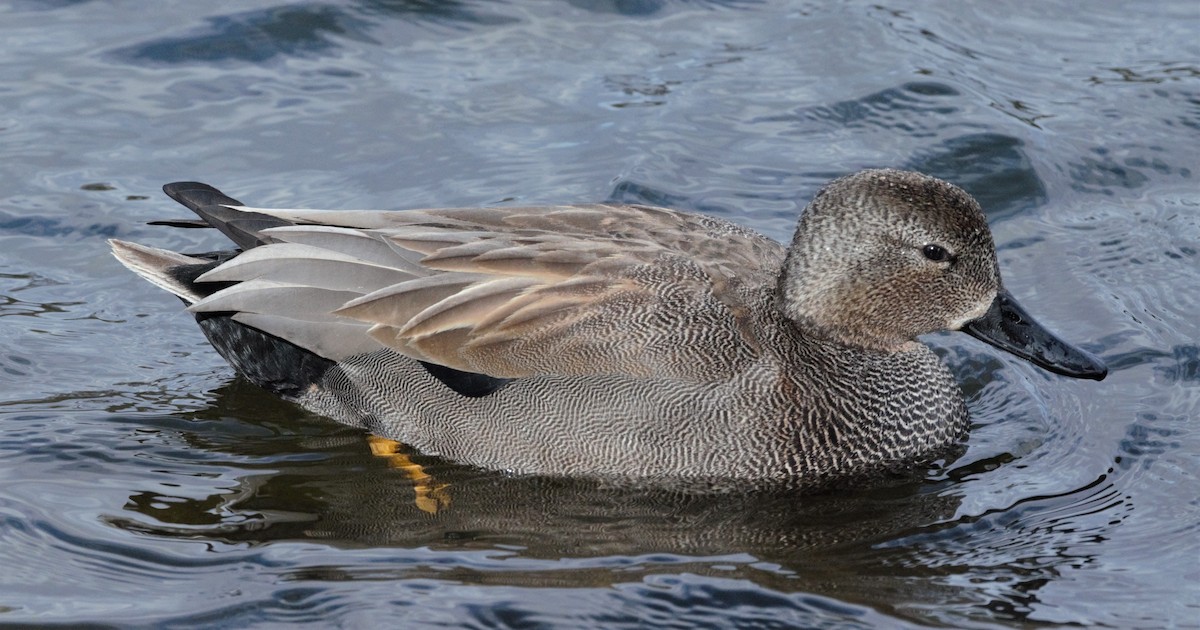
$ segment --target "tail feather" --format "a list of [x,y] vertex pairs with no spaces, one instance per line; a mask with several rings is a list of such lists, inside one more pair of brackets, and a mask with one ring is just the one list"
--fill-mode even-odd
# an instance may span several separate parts
[[170,270],[185,265],[209,265],[212,261],[166,250],[115,239],[109,239],[114,256],[126,267],[151,283],[179,297],[191,305],[204,297],[192,284],[184,281]]
[[[236,250],[185,254],[113,239],[109,241],[115,257],[126,267],[149,282],[179,297],[191,307],[208,297],[257,276],[199,280],[246,251],[270,243],[291,243],[277,247],[307,247],[325,251],[299,265],[316,265],[318,274],[307,276],[286,299],[304,306],[289,307],[278,313],[234,310],[196,312],[196,319],[208,340],[231,365],[254,383],[294,400],[322,379],[340,357],[383,350],[362,331],[367,325],[311,318],[314,314],[329,317],[334,305],[316,309],[308,297],[320,296],[322,282],[338,288],[336,263],[350,263],[358,268],[353,277],[360,283],[383,286],[398,280],[388,277],[421,275],[420,254],[393,247],[389,241],[351,230],[325,226],[322,222],[335,214],[323,211],[256,211],[205,183],[177,182],[163,186],[164,193],[196,213],[201,219],[172,219],[155,221],[151,224],[185,228],[214,227],[240,247]],[[423,362],[428,372],[454,391],[466,397],[487,396],[510,381]],[[388,227],[371,212],[338,213],[338,226]],[[244,270],[263,261],[251,257],[225,271]],[[274,238],[263,231],[286,226],[302,226],[279,231]],[[357,223],[340,221],[351,216]],[[282,264],[267,259],[267,266]],[[252,281],[245,289],[256,289]]]
[[274,227],[293,225],[293,222],[264,214],[234,209],[245,207],[243,203],[226,195],[212,186],[197,182],[177,182],[164,185],[163,190],[171,198],[195,212],[208,225],[217,229],[245,251],[269,241],[261,235],[261,231]]
[[216,205],[242,207],[243,203],[226,195],[211,185],[198,182],[185,181],[171,183],[164,185],[163,190],[169,197],[192,210],[197,211],[203,207]]

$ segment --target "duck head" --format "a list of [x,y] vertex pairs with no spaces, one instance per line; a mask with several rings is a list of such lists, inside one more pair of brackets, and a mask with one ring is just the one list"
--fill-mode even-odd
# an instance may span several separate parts
[[916,336],[941,330],[960,330],[1053,372],[1073,377],[1101,379],[1108,373],[1102,361],[1070,345],[1033,320],[1002,286],[993,239],[979,204],[961,188],[919,173],[893,170],[866,170],[834,181],[819,192],[802,215],[782,270],[778,292],[780,311],[804,329],[839,342],[885,352],[899,352],[917,343]]

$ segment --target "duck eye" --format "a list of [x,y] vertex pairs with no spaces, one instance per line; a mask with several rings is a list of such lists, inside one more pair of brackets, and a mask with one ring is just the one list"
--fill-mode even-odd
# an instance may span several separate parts
[[943,247],[935,244],[926,244],[922,249],[922,253],[928,260],[936,262],[942,262],[949,261],[951,257],[950,253]]

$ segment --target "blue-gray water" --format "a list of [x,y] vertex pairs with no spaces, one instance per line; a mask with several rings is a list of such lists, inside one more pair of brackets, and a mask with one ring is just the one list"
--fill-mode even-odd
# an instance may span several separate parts
[[[1200,622],[1200,188],[1200,7],[1192,0],[1149,2],[804,2],[716,0],[237,2],[15,0],[0,7],[0,598],[0,623],[177,627],[804,627],[986,626],[1065,623],[1140,629]],[[994,227],[1007,286],[1044,322],[1110,362],[1111,376],[1100,383],[1055,377],[958,334],[932,337],[966,390],[975,423],[966,454],[924,481],[876,491],[807,498],[766,493],[699,496],[557,479],[516,479],[411,454],[433,477],[437,515],[420,510],[411,477],[371,451],[364,435],[284,404],[233,376],[174,298],[127,273],[107,254],[107,236],[189,251],[224,246],[217,234],[144,226],[147,220],[185,214],[158,191],[163,182],[199,178],[258,205],[376,208],[616,200],[647,202],[726,216],[780,239],[788,238],[798,211],[826,179],[873,165],[916,168],[961,184],[981,200]]]

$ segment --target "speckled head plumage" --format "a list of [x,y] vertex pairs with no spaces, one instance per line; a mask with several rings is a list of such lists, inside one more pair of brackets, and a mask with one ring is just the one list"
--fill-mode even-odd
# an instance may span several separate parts
[[779,309],[803,327],[842,342],[889,352],[900,348],[924,333],[957,328],[985,313],[1001,286],[992,237],[979,204],[960,188],[923,174],[892,170],[867,170],[833,181],[814,198],[800,219],[780,277]]

